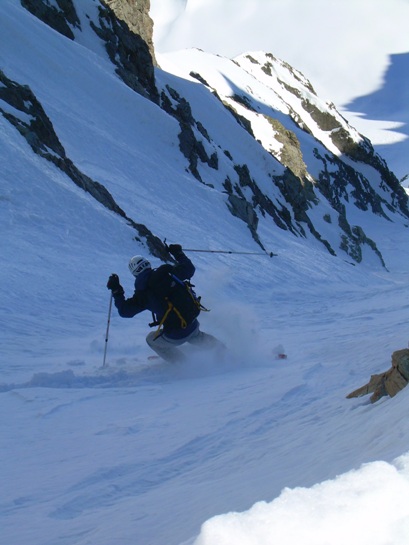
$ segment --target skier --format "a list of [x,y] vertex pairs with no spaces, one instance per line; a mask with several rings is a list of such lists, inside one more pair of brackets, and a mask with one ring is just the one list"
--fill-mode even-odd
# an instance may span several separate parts
[[[190,303],[179,301],[173,301],[174,306],[170,312],[167,298],[161,288],[171,278],[181,281],[191,279],[196,269],[191,261],[183,252],[181,245],[172,243],[168,247],[169,253],[176,259],[177,265],[165,264],[156,269],[152,269],[150,262],[142,256],[133,256],[129,262],[129,268],[135,279],[135,291],[131,298],[125,299],[125,295],[117,274],[112,274],[107,283],[107,288],[111,290],[118,313],[121,317],[129,318],[146,310],[150,310],[156,319],[153,325],[161,325],[160,330],[151,332],[146,337],[147,344],[163,359],[170,362],[177,362],[185,360],[185,355],[177,347],[187,342],[205,349],[217,349],[221,354],[225,349],[225,345],[213,336],[200,330],[199,322],[196,317],[200,311],[194,302],[196,310],[186,308]],[[192,299],[189,294],[188,300]],[[179,313],[178,308],[183,310]]]

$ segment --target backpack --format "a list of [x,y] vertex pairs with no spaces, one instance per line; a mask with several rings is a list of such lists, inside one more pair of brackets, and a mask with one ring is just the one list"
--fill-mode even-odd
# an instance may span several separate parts
[[153,322],[148,325],[151,327],[158,326],[157,335],[159,335],[162,326],[166,329],[185,329],[200,314],[201,310],[208,311],[201,303],[200,298],[194,293],[193,286],[189,281],[183,281],[173,274],[166,265],[152,271],[148,284],[148,288],[153,291],[155,295],[158,299],[163,301],[163,307],[164,313],[160,321],[157,316],[152,312]]

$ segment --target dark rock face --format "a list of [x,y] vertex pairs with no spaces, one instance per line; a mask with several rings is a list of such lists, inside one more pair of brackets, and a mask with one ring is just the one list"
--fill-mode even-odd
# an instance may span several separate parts
[[111,61],[116,67],[116,72],[128,86],[143,96],[157,103],[158,101],[158,92],[156,88],[154,74],[154,63],[150,48],[146,42],[139,34],[134,34],[125,21],[119,20],[113,10],[108,7],[103,7],[102,4],[99,8],[99,26],[92,22],[90,23],[92,28],[105,44],[106,50]]
[[167,85],[166,92],[161,93],[160,101],[162,109],[177,120],[180,126],[179,141],[179,149],[189,162],[189,169],[196,179],[203,183],[202,179],[197,168],[199,161],[206,164],[210,167],[217,170],[218,166],[218,157],[216,152],[209,156],[207,153],[201,140],[203,138],[210,142],[209,137],[205,128],[202,124],[194,119],[189,102],[179,95],[177,91]]
[[74,34],[72,27],[80,28],[80,21],[78,17],[72,0],[56,0],[59,9],[49,4],[43,0],[21,0],[22,7],[24,7],[34,15],[52,28],[70,39],[74,40]]
[[141,37],[141,39],[148,45],[149,52],[155,66],[157,65],[155,55],[153,41],[153,22],[149,14],[150,10],[150,0],[105,0],[105,4],[113,11],[118,19],[125,22],[131,32]]

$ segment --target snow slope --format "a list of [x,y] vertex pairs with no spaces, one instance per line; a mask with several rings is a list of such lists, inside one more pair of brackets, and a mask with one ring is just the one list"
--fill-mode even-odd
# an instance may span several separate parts
[[[407,391],[371,406],[366,399],[346,400],[344,395],[366,382],[371,374],[388,369],[392,351],[407,346],[408,286],[407,227],[386,221],[377,235],[389,272],[368,262],[356,267],[325,252],[317,243],[276,232],[274,240],[277,257],[189,253],[197,266],[195,284],[210,312],[201,319],[203,329],[220,337],[231,349],[224,363],[205,355],[191,353],[189,363],[174,367],[150,360],[145,340],[149,315],[125,321],[112,313],[108,346],[108,366],[101,370],[110,297],[104,285],[111,271],[118,273],[128,294],[133,288],[126,261],[135,253],[147,253],[129,226],[78,188],[63,173],[34,154],[28,144],[4,118],[0,116],[0,255],[0,287],[1,435],[0,464],[2,475],[0,510],[2,541],[8,545],[108,545],[117,544],[172,545],[191,543],[198,545],[297,543],[352,543],[358,534],[360,543],[406,545],[408,541]],[[219,192],[179,176],[181,156],[174,150],[178,127],[170,118],[165,126],[157,108],[124,87],[98,49],[67,41],[24,11],[16,0],[0,3],[0,62],[7,75],[29,84],[44,104],[68,154],[88,174],[103,182],[132,216],[145,223],[157,217],[157,235],[187,247],[254,251],[255,246],[243,222],[227,219]],[[281,344],[289,357],[284,361],[275,358]],[[368,230],[380,229],[376,220]]]

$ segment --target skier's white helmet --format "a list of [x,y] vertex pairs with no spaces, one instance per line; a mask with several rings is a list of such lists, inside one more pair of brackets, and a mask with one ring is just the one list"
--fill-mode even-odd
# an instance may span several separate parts
[[151,265],[150,263],[147,259],[142,256],[138,255],[132,257],[129,262],[129,269],[132,274],[136,277],[140,274],[147,269],[151,269]]

